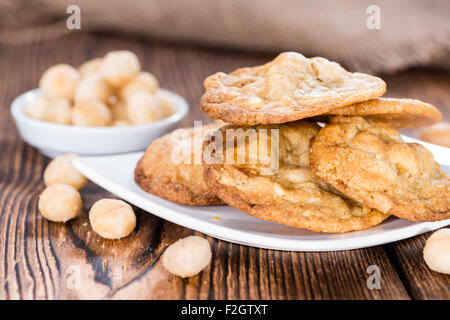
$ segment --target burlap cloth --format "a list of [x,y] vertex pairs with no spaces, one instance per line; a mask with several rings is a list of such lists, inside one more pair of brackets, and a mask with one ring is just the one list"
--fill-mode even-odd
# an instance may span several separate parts
[[[0,0],[0,45],[12,45],[25,37],[18,37],[17,33],[26,33],[32,24],[34,29],[41,28],[43,33],[38,40],[60,36],[68,32],[60,21],[66,17],[67,5],[74,4],[81,6],[81,31],[113,31],[147,37],[201,44],[211,46],[275,52],[294,50],[309,56],[319,55],[340,62],[350,69],[371,72],[391,72],[411,66],[430,66],[450,68],[450,0],[417,1],[397,0],[349,0],[345,1],[327,0],[304,1],[246,0],[43,0]],[[369,30],[366,23],[369,16],[366,12],[368,5],[379,5],[381,12],[381,29]]]

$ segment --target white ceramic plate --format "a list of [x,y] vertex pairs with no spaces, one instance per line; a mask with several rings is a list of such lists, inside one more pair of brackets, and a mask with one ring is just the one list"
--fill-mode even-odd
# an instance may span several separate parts
[[[372,229],[341,234],[334,234],[320,233],[289,227],[283,225],[256,219],[236,209],[226,206],[212,206],[204,207],[179,205],[144,192],[134,183],[134,169],[137,162],[143,152],[119,155],[95,157],[82,157],[74,160],[74,166],[92,181],[107,190],[121,198],[159,217],[183,226],[209,235],[216,238],[240,244],[263,248],[296,251],[332,251],[354,249],[368,247],[396,241],[440,228],[450,224],[450,219],[445,221],[416,223],[392,217]],[[420,142],[435,154],[435,159],[448,166],[443,166],[444,170],[450,173],[450,149],[432,145]],[[410,141],[417,141],[410,138],[405,138]]]

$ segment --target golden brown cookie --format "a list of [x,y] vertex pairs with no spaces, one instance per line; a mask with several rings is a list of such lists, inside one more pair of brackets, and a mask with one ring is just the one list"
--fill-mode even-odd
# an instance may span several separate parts
[[436,221],[450,218],[450,180],[448,176],[434,160],[432,154],[421,145],[413,143],[405,143],[398,132],[388,125],[377,123],[372,123],[360,117],[337,117],[331,119],[331,123],[324,127],[314,139],[311,146],[310,162],[313,172],[345,194],[371,208],[406,219],[414,221]]
[[[254,127],[241,127],[234,125],[228,125],[213,133],[212,143],[205,137],[203,156],[204,177],[207,184],[225,203],[258,218],[291,226],[321,232],[339,233],[370,228],[384,221],[388,216],[377,211],[364,207],[343,195],[333,187],[311,172],[309,165],[309,155],[310,141],[320,129],[314,122],[298,121],[282,125],[262,125]],[[241,133],[248,133],[247,140],[232,137],[236,129],[242,129]],[[228,136],[229,142],[234,140],[235,148],[232,143],[226,143]],[[224,142],[221,149],[220,141]]]
[[219,72],[207,78],[204,83],[206,91],[201,100],[201,109],[215,119],[221,119],[229,123],[242,124],[271,124],[288,122],[323,114],[348,105],[381,96],[386,91],[386,84],[379,78],[361,73],[352,73],[345,70],[338,64],[319,57],[309,59],[298,53],[292,52],[286,52],[281,54],[272,61],[264,65],[238,69],[229,74]]
[[419,139],[435,144],[436,144],[450,148],[450,123],[446,122],[442,122],[430,127],[424,128],[419,132]]
[[156,140],[149,146],[144,155],[139,161],[135,170],[135,181],[144,191],[161,197],[180,204],[195,205],[220,205],[224,203],[212,192],[208,188],[203,179],[203,171],[201,161],[201,152],[203,136],[206,132],[219,128],[221,125],[217,124],[203,125],[203,133],[201,127],[197,129],[192,128],[178,129]]
[[328,113],[331,115],[348,116],[361,116],[373,121],[377,121],[385,123],[398,128],[407,128],[431,125],[440,122],[442,119],[442,115],[439,110],[430,104],[414,99],[384,98],[378,98],[358,103],[342,108],[336,109]]

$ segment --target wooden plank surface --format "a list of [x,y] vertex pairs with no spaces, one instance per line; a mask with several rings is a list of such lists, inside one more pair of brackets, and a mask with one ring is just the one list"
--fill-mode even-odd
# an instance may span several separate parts
[[[0,45],[0,107],[2,112],[0,126],[0,299],[63,299],[68,298],[157,299],[410,299],[449,298],[449,277],[429,271],[423,262],[421,255],[425,237],[421,236],[389,245],[352,251],[313,253],[280,252],[237,245],[207,237],[213,250],[212,264],[196,277],[183,279],[170,275],[162,268],[160,257],[167,245],[182,237],[199,233],[170,223],[137,209],[138,226],[131,236],[118,241],[104,240],[92,232],[86,214],[95,201],[112,195],[91,183],[82,190],[83,215],[67,224],[50,223],[42,218],[37,210],[37,197],[43,189],[42,173],[48,161],[34,149],[22,142],[15,128],[8,110],[11,100],[20,93],[37,86],[40,75],[48,67],[56,63],[65,62],[76,66],[86,60],[116,49],[128,49],[137,53],[145,69],[155,74],[163,87],[182,94],[190,103],[191,111],[183,123],[184,127],[190,125],[194,119],[210,120],[197,108],[203,91],[202,80],[215,71],[230,71],[238,67],[262,63],[270,59],[271,55],[247,54],[164,44],[104,35],[90,35],[76,33],[57,40],[13,46]],[[438,106],[450,121],[450,73],[419,70],[386,76],[390,96],[421,98]],[[381,289],[367,289],[367,267],[377,265],[381,272]]]

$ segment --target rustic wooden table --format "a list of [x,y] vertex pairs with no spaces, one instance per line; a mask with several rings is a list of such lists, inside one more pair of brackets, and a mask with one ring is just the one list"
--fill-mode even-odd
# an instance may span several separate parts
[[[182,125],[190,126],[193,119],[209,120],[200,111],[198,105],[203,90],[202,81],[208,75],[219,70],[227,72],[241,66],[254,65],[270,60],[269,56],[220,51],[183,46],[164,45],[157,42],[147,42],[103,35],[88,35],[76,33],[57,40],[17,45],[0,45],[0,105],[2,112],[0,119],[0,299],[101,299],[105,298],[118,299],[450,299],[450,277],[430,271],[422,260],[422,249],[428,234],[382,246],[350,251],[314,253],[284,252],[247,247],[209,238],[213,253],[212,262],[201,274],[186,280],[170,275],[162,268],[160,256],[166,246],[178,238],[197,233],[136,209],[139,223],[132,235],[119,241],[104,240],[91,231],[86,213],[95,201],[112,195],[91,183],[82,191],[84,211],[81,217],[67,223],[50,223],[42,218],[37,209],[37,197],[43,189],[42,173],[49,160],[21,140],[14,125],[8,109],[13,98],[24,91],[36,87],[41,73],[52,64],[64,62],[77,66],[87,59],[103,55],[108,51],[116,49],[128,49],[137,53],[145,69],[154,73],[161,80],[161,85],[186,97],[191,106],[191,112]],[[415,70],[386,76],[389,96],[418,98],[433,103],[442,110],[447,120],[450,120],[450,72]],[[367,289],[367,268],[371,265],[379,265],[381,273],[381,289]]]

